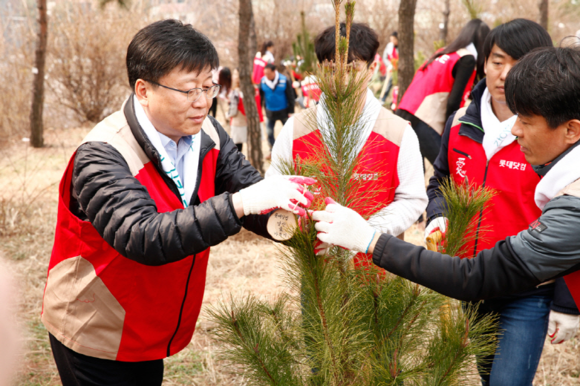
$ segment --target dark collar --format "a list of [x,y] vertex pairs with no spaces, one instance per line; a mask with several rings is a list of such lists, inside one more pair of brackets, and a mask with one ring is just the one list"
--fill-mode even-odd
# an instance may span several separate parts
[[580,141],[577,141],[577,142],[551,162],[547,164],[541,165],[532,165],[532,167],[537,174],[542,177],[546,175],[551,169],[557,163],[575,148],[580,145]]
[[483,79],[475,86],[471,93],[472,101],[468,107],[464,116],[459,119],[462,124],[459,131],[459,135],[467,136],[469,138],[479,143],[482,143],[484,135],[481,118],[481,100],[486,87],[485,79]]

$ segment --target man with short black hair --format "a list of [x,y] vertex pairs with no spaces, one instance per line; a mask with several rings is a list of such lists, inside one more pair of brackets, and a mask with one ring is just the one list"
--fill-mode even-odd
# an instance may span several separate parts
[[[356,144],[357,154],[360,154],[360,161],[355,172],[355,178],[360,178],[367,182],[355,193],[365,196],[372,196],[372,212],[364,214],[371,216],[368,221],[377,231],[403,237],[406,229],[410,227],[423,212],[427,203],[422,170],[422,163],[417,136],[408,122],[382,107],[379,101],[367,87],[371,77],[377,65],[375,58],[379,45],[377,33],[365,24],[353,23],[351,27],[347,62],[362,68],[366,67],[367,71],[362,71],[366,76],[360,86],[365,92],[360,122],[364,122],[361,127],[360,143]],[[321,94],[319,105],[300,113],[288,120],[277,140],[272,153],[273,164],[266,173],[266,179],[279,175],[281,165],[290,164],[298,158],[315,162],[321,151],[319,146],[323,146],[321,139],[321,132],[335,129],[325,110],[325,95]],[[335,61],[335,26],[326,29],[315,38],[315,50],[319,63]],[[360,254],[353,259],[357,267],[371,264],[370,255]],[[346,36],[346,23],[341,23],[339,34]],[[326,246],[320,246],[322,254]]]
[[126,62],[132,93],[121,109],[103,120],[89,133],[70,160],[60,185],[57,226],[43,302],[42,320],[49,333],[52,350],[63,385],[161,385],[163,378],[163,358],[181,351],[191,340],[202,303],[210,247],[239,232],[242,226],[268,238],[266,226],[268,215],[260,215],[278,207],[303,215],[305,211],[296,204],[309,205],[312,195],[304,191],[303,184],[313,184],[311,179],[288,177],[266,182],[241,154],[219,123],[206,114],[220,87],[212,82],[212,70],[218,67],[218,56],[213,44],[202,34],[177,20],[163,20],[145,27],[136,34],[128,48]]
[[326,211],[314,212],[313,218],[319,221],[316,225],[321,241],[359,251],[370,243],[374,264],[398,275],[448,296],[462,300],[481,300],[528,290],[558,277],[564,277],[577,306],[580,302],[580,214],[580,111],[580,51],[575,48],[558,48],[549,47],[537,49],[526,55],[510,70],[505,83],[505,97],[510,110],[519,116],[511,130],[527,160],[542,179],[535,188],[534,201],[542,211],[538,219],[532,222],[527,229],[496,243],[494,247],[480,252],[472,259],[460,259],[403,242],[387,234],[379,234],[354,211],[336,204],[327,206]]
[[270,63],[265,66],[264,72],[264,76],[261,81],[260,86],[260,95],[266,110],[268,139],[271,148],[275,143],[274,129],[276,122],[280,120],[283,126],[294,111],[295,98],[291,83],[285,75],[279,73],[274,64]]
[[[496,192],[479,219],[475,236],[462,250],[461,257],[473,257],[480,251],[493,247],[497,242],[526,229],[528,225],[540,216],[541,211],[534,202],[534,191],[540,179],[522,153],[515,137],[510,132],[517,118],[507,105],[505,97],[505,81],[512,67],[526,54],[539,47],[552,47],[553,43],[547,31],[534,21],[523,19],[515,19],[492,29],[484,44],[485,61],[484,68],[486,76],[471,92],[472,104],[459,110],[450,116],[441,139],[441,150],[434,164],[434,173],[427,191],[430,200],[427,210],[428,221],[425,236],[438,231],[445,231],[447,220],[443,217],[446,204],[439,186],[449,178],[460,184],[467,180],[472,184],[488,187]],[[533,381],[548,331],[554,343],[561,343],[576,332],[579,320],[578,311],[563,279],[520,293],[489,299],[478,308],[478,315],[497,314],[502,333],[498,339],[497,355],[478,359],[479,369],[484,385],[529,385]]]

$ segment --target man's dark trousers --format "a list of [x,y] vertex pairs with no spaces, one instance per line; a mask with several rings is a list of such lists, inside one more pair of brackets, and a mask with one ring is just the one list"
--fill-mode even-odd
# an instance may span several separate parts
[[276,121],[280,120],[284,126],[288,118],[289,113],[287,108],[282,110],[276,111],[271,111],[266,108],[266,115],[268,120],[267,125],[268,140],[271,148],[273,147],[275,140],[274,133],[274,129]]

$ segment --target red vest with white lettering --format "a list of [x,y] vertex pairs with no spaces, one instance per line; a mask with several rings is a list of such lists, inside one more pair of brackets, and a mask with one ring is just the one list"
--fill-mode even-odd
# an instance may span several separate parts
[[[48,331],[67,347],[81,354],[104,359],[131,362],[161,359],[181,351],[192,339],[204,294],[209,249],[176,262],[160,266],[147,266],[122,256],[102,238],[90,222],[81,220],[69,210],[71,195],[71,181],[75,155],[73,155],[60,183],[57,224],[43,302],[42,320]],[[160,213],[183,209],[182,202],[168,186],[137,142],[126,121],[123,110],[108,117],[94,128],[85,140],[107,142],[119,151],[129,166],[133,175],[147,190]],[[219,151],[219,137],[210,121],[206,119],[202,128],[217,144],[203,159],[198,195],[202,202],[214,196],[216,167]]]
[[[396,116],[382,107],[375,125],[361,151],[360,160],[353,173],[356,187],[350,198],[353,202],[349,206],[363,215],[371,215],[393,202],[395,195],[395,191],[399,184],[397,168],[399,149],[403,134],[408,122]],[[309,127],[316,119],[316,107],[296,115],[294,122],[292,156],[295,163],[317,163],[323,144],[319,130]],[[372,266],[372,255],[359,253],[355,258],[355,266]],[[318,198],[323,199],[327,196],[333,196],[332,192],[319,191]]]
[[[425,68],[423,67],[417,71],[410,85],[403,96],[399,105],[398,109],[404,110],[416,116],[435,130],[441,135],[444,129],[448,97],[453,87],[455,80],[452,74],[453,68],[458,61],[464,56],[472,55],[467,49],[461,49],[456,52],[440,56]],[[468,82],[464,91],[462,101],[459,107],[463,107],[470,94],[476,75],[475,67],[473,73]]]
[[540,216],[541,211],[535,203],[534,196],[536,186],[541,179],[527,162],[516,141],[498,151],[488,162],[483,146],[479,143],[458,133],[461,125],[460,118],[465,115],[466,107],[457,111],[451,127],[448,148],[448,164],[450,174],[457,183],[463,183],[467,177],[469,183],[494,189],[497,193],[486,206],[481,216],[478,220],[478,229],[476,239],[465,247],[460,255],[464,257],[473,257],[482,250],[492,248],[497,242],[528,228],[529,224]]

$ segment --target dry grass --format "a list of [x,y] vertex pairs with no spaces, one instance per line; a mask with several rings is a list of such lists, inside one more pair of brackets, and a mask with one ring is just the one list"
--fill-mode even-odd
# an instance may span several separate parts
[[[18,385],[59,385],[59,380],[51,355],[46,331],[39,319],[47,266],[50,254],[56,217],[57,185],[68,159],[88,129],[72,129],[64,131],[48,130],[46,137],[47,147],[42,149],[30,149],[27,143],[16,143],[0,152],[0,199],[5,211],[0,216],[11,213],[10,225],[0,229],[0,257],[9,267],[19,285],[20,299],[20,320],[24,329],[26,351],[19,370]],[[204,301],[205,307],[214,304],[230,294],[239,295],[252,292],[267,299],[275,297],[283,288],[277,263],[277,246],[273,243],[255,236],[248,232],[241,232],[220,245],[213,248],[209,266]],[[217,358],[218,347],[208,338],[212,327],[203,311],[191,344],[180,353],[166,360],[165,385],[245,385],[248,381],[241,370],[220,363]],[[546,345],[534,385],[579,385],[579,342],[578,338],[559,346]],[[422,231],[415,226],[406,232],[406,239],[417,244],[422,242]]]

